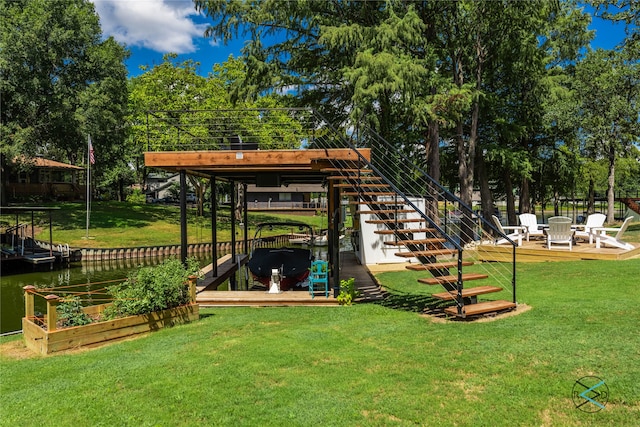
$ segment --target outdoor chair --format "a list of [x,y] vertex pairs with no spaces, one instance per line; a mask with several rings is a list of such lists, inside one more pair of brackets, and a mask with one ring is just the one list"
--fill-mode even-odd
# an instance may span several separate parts
[[[524,227],[520,226],[503,226],[497,216],[492,215],[493,222],[497,230],[501,233],[500,236],[505,236],[509,239],[513,241],[517,241],[517,246],[521,246],[523,237]],[[495,245],[510,243],[506,238],[503,237],[495,240]],[[511,231],[508,235],[506,231]]]
[[579,224],[572,227],[576,228],[575,237],[589,240],[589,244],[592,244],[594,235],[591,230],[596,227],[603,227],[606,215],[599,213],[595,213],[588,216],[585,224]]
[[308,278],[309,286],[309,292],[313,300],[316,292],[324,292],[326,298],[328,298],[329,292],[328,278],[329,274],[328,270],[328,261],[317,260],[312,262]]
[[525,237],[528,242],[531,237],[544,237],[543,224],[538,224],[535,214],[526,213],[519,215],[519,219],[521,226],[525,227]]
[[569,250],[571,251],[575,232],[572,228],[572,219],[568,217],[559,216],[549,218],[548,223],[548,228],[546,231],[547,248],[550,249],[552,245],[568,245]]
[[[593,227],[591,230],[596,242],[596,248],[599,249],[603,245],[607,245],[626,250],[630,250],[634,249],[634,246],[621,240],[627,228],[633,217],[629,216],[624,221],[620,228]],[[606,232],[616,232],[616,235],[607,235]]]

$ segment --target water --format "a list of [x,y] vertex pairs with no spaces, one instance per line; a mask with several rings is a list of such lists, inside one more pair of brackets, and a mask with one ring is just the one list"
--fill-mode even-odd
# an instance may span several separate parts
[[[124,279],[134,270],[141,266],[154,265],[160,262],[160,257],[141,260],[120,260],[85,262],[78,266],[49,271],[10,275],[0,277],[0,333],[12,332],[22,329],[21,320],[24,315],[24,294],[23,287],[29,285],[40,287],[55,287],[102,282],[112,280]],[[46,313],[46,307],[44,299],[36,296],[35,301],[35,312]],[[211,262],[211,258],[202,258],[201,266]],[[79,291],[87,289],[79,288]]]

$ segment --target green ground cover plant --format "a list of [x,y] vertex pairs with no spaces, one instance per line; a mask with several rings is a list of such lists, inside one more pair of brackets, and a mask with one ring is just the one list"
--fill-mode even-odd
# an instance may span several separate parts
[[[76,426],[80,425],[163,426],[217,425],[258,426],[388,426],[430,425],[451,426],[636,426],[640,415],[639,291],[640,259],[624,261],[584,261],[518,265],[518,301],[531,309],[520,314],[485,322],[444,321],[420,314],[434,301],[429,297],[434,288],[417,284],[412,272],[385,273],[378,276],[391,294],[382,304],[355,304],[348,307],[202,308],[200,321],[155,332],[144,337],[91,350],[45,357],[23,353],[19,336],[0,338],[0,426]],[[574,382],[585,375],[595,375],[607,381],[610,393],[606,408],[592,415],[576,409],[571,395]]]

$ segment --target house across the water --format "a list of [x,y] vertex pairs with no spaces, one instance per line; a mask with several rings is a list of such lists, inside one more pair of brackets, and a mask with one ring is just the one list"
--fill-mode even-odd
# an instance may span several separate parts
[[86,198],[86,185],[82,183],[85,178],[85,169],[81,167],[40,157],[34,159],[12,162],[7,165],[6,178],[3,191],[6,195],[7,201],[17,201],[37,198],[45,200],[80,200]]

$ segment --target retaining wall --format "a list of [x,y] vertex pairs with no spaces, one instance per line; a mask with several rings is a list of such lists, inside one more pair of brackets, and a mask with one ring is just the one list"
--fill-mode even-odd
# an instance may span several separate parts
[[[163,257],[172,255],[177,256],[181,256],[181,245],[161,245],[157,246],[151,246],[124,248],[80,248],[83,261],[98,260],[137,259]],[[187,245],[187,256],[212,252],[213,243],[199,243]],[[280,246],[288,242],[289,236],[276,236],[267,240],[262,240],[260,247],[271,246]],[[219,242],[217,245],[217,253],[230,253],[232,248],[231,242]],[[240,252],[244,251],[244,241],[236,241],[236,252]],[[249,250],[253,243],[253,238],[247,242]]]

